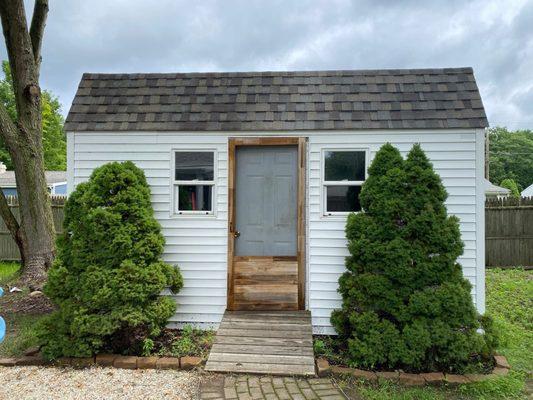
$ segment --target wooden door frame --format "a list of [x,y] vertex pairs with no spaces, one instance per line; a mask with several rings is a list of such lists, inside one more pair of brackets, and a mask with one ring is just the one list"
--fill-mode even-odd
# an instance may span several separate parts
[[234,267],[233,263],[234,257],[235,239],[234,235],[235,231],[235,227],[236,165],[236,149],[239,147],[250,146],[285,146],[292,145],[297,146],[298,153],[297,190],[297,249],[298,271],[298,310],[305,310],[305,275],[306,237],[305,221],[306,217],[305,210],[306,184],[306,137],[234,137],[229,139],[228,146],[228,234],[227,285],[228,289],[227,300],[227,310],[234,310],[234,279],[233,275]]

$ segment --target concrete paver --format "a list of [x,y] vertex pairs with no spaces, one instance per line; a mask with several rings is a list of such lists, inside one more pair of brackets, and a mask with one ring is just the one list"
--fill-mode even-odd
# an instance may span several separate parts
[[201,399],[204,400],[346,400],[346,398],[338,388],[327,378],[318,379],[314,378],[309,379],[292,377],[279,377],[263,376],[263,377],[244,375],[219,376],[205,381],[201,386]]

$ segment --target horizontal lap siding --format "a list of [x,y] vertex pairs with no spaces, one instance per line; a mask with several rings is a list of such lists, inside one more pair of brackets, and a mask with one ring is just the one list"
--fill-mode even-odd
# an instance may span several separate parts
[[331,312],[335,309],[341,307],[341,298],[337,291],[339,277],[345,271],[344,260],[348,254],[344,230],[346,219],[335,216],[331,217],[323,216],[323,203],[321,182],[322,170],[322,151],[328,148],[360,148],[369,150],[370,159],[374,158],[381,145],[388,141],[400,149],[404,157],[414,143],[420,143],[441,177],[449,195],[446,202],[449,213],[457,216],[460,220],[460,227],[465,246],[464,255],[458,260],[463,267],[464,275],[473,285],[472,293],[475,301],[476,287],[476,203],[476,136],[474,132],[465,134],[443,133],[414,133],[405,135],[384,133],[340,135],[336,134],[314,135],[309,137],[309,179],[308,202],[309,221],[308,238],[308,255],[309,265],[308,278],[309,308],[312,312],[314,333],[333,333],[329,319]]
[[[185,286],[175,298],[178,304],[177,314],[171,320],[171,324],[196,323],[216,327],[226,309],[228,173],[227,137],[234,134],[110,133],[68,133],[69,187],[86,180],[94,168],[107,162],[131,160],[144,170],[151,188],[154,211],[166,240],[164,260],[180,266],[185,279]],[[479,196],[476,192],[476,172],[480,162],[476,158],[476,138],[474,130],[463,132],[427,132],[374,131],[369,133],[337,132],[302,132],[280,133],[266,132],[258,136],[309,136],[308,156],[307,225],[307,307],[312,313],[314,331],[318,333],[333,333],[329,320],[330,312],[341,305],[340,297],[336,290],[338,279],[344,270],[344,259],[347,254],[344,230],[346,218],[324,217],[321,190],[321,151],[326,148],[368,148],[371,159],[382,144],[388,141],[398,147],[404,156],[414,143],[420,142],[442,178],[449,195],[446,203],[450,213],[459,216],[462,237],[465,243],[465,252],[460,259],[465,275],[474,285],[473,291],[483,303],[483,291],[478,271],[479,254],[476,212]],[[172,148],[213,148],[217,149],[216,215],[207,217],[171,217],[170,162]]]
[[[96,134],[75,134],[73,150],[73,179],[75,184],[87,180],[94,168],[111,161],[120,161],[131,160],[144,171],[152,193],[151,198],[155,216],[161,224],[166,243],[163,258],[167,263],[179,265],[184,278],[184,287],[177,296],[165,290],[165,294],[174,297],[178,305],[177,311],[170,321],[170,325],[181,325],[185,323],[193,323],[205,326],[215,326],[219,323],[226,308],[227,283],[227,139],[222,136],[193,136],[148,134],[144,135],[118,134]],[[170,166],[172,149],[189,149],[205,148],[217,150],[216,170],[216,190],[217,196],[214,200],[216,211],[215,216],[183,217],[171,216],[171,170]]]

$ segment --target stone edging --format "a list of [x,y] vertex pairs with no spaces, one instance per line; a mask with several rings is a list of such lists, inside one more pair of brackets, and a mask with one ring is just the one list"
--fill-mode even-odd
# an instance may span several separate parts
[[331,375],[350,375],[356,378],[372,382],[385,380],[395,382],[407,386],[439,385],[450,384],[455,385],[482,381],[494,378],[500,376],[504,376],[508,374],[510,366],[506,358],[500,355],[494,356],[495,366],[491,374],[469,374],[461,375],[438,372],[414,374],[397,371],[377,372],[331,365],[326,359],[320,358],[316,360],[316,367],[318,376],[323,377]]
[[129,369],[173,369],[190,370],[200,366],[203,362],[202,358],[193,356],[175,357],[161,357],[155,356],[145,357],[127,356],[112,354],[100,354],[93,357],[79,358],[67,357],[63,357],[53,361],[47,361],[40,356],[38,350],[33,352],[27,351],[24,356],[12,358],[0,358],[0,366],[8,367],[19,366],[56,366],[80,368],[95,366],[120,368]]

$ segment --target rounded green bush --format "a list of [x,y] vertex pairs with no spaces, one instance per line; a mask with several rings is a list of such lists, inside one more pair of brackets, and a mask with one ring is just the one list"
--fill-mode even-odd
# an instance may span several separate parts
[[58,240],[58,255],[48,275],[48,281],[44,289],[47,296],[57,305],[58,309],[45,319],[39,329],[43,355],[51,360],[61,356],[87,356],[104,351],[110,351],[128,354],[141,353],[143,339],[157,335],[175,311],[176,303],[169,297],[159,295],[167,286],[176,293],[183,287],[183,280],[178,267],[165,264],[160,258],[163,251],[164,239],[160,231],[160,226],[154,217],[150,199],[150,190],[143,172],[130,161],[121,163],[114,162],[95,169],[88,182],[79,184],[68,200],[65,207],[64,233]]
[[[339,290],[343,299],[342,309],[334,311],[331,321],[346,347],[347,357],[351,365],[366,368],[395,369],[399,368],[411,371],[459,371],[475,360],[484,359],[493,351],[495,343],[490,321],[479,316],[472,301],[470,283],[462,276],[462,269],[456,260],[464,252],[457,217],[448,215],[444,204],[447,194],[439,177],[419,145],[415,145],[404,161],[397,149],[388,143],[380,149],[369,169],[369,175],[360,193],[360,201],[364,212],[349,215],[346,228],[350,256],[346,260],[346,271],[339,280]],[[486,335],[477,332],[486,325]]]

